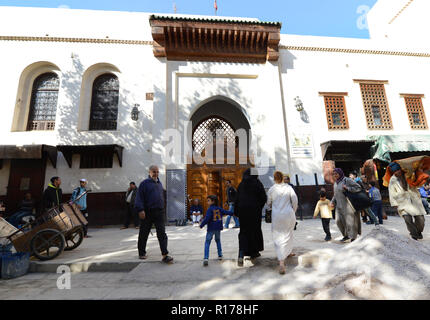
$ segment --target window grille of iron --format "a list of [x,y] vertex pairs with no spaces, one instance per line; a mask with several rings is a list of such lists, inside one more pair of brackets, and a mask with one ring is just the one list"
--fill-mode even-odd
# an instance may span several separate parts
[[55,126],[59,87],[59,78],[57,74],[53,73],[45,73],[36,78],[33,85],[27,129],[28,131],[39,130],[54,130]]
[[89,130],[116,130],[117,128],[119,93],[119,82],[117,77],[112,74],[105,74],[98,77],[94,82],[92,96],[90,120]]

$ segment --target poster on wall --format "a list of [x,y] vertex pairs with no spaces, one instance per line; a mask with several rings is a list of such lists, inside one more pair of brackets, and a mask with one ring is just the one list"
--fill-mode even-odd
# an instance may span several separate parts
[[308,132],[304,132],[299,129],[291,132],[290,135],[290,140],[291,156],[294,158],[313,158],[314,154],[313,149],[313,143],[312,134]]

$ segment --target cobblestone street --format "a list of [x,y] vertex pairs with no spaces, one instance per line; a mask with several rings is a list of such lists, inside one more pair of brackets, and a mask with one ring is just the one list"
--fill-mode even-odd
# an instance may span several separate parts
[[[263,223],[265,246],[262,256],[253,264],[248,260],[243,268],[238,268],[236,264],[238,229],[224,230],[221,235],[225,260],[221,262],[217,261],[216,244],[212,243],[209,267],[202,267],[203,249],[205,231],[193,226],[177,227],[167,227],[170,254],[175,258],[175,264],[165,265],[160,262],[161,257],[155,232],[148,240],[148,260],[144,262],[138,260],[136,246],[138,230],[132,228],[122,231],[117,228],[90,229],[91,238],[85,239],[82,245],[74,251],[64,253],[57,259],[47,262],[32,261],[31,270],[36,271],[20,278],[0,281],[0,299],[177,299],[316,299],[320,298],[345,299],[367,298],[365,293],[352,294],[347,292],[337,293],[322,297],[315,295],[325,288],[329,274],[320,273],[319,266],[339,253],[359,245],[370,248],[372,244],[367,244],[359,239],[352,244],[342,244],[339,240],[341,236],[333,221],[331,227],[334,241],[325,242],[320,220],[299,221],[298,229],[295,233],[295,257],[288,259],[287,275],[282,276],[277,273],[277,263],[271,237],[270,224]],[[409,240],[404,222],[398,217],[391,217],[378,232],[374,226],[364,225],[362,239],[368,241],[373,235],[389,233],[400,237],[406,243],[421,249],[424,255],[428,255],[430,236],[429,228],[425,230],[424,239],[418,243]],[[71,289],[59,290],[56,284],[60,275],[56,273],[58,265],[68,265],[71,269]],[[398,298],[402,291],[393,290],[393,295],[384,295],[385,298]],[[422,271],[429,277],[430,265],[422,265]],[[404,286],[414,287],[421,284],[405,280]],[[378,258],[375,251],[369,250],[369,259]],[[428,288],[424,288],[417,295],[428,294]],[[348,270],[353,274],[360,274],[359,265],[356,270]],[[355,248],[357,255],[361,254],[363,250]],[[383,275],[371,275],[381,280]],[[387,287],[389,281],[384,280]],[[396,258],[395,251],[392,259]]]

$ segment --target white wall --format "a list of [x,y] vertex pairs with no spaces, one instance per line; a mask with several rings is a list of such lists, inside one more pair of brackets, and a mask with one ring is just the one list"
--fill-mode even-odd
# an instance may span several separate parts
[[430,14],[430,2],[427,0],[379,0],[368,14],[369,29],[371,38],[385,41],[394,40],[400,40],[409,45],[415,45],[429,48],[430,40],[428,36],[428,31],[430,27],[429,12]]
[[[412,130],[410,126],[404,100],[399,94],[424,94],[423,104],[427,119],[429,121],[430,111],[428,77],[430,73],[430,58],[390,55],[325,52],[314,50],[309,51],[301,50],[290,50],[282,49],[281,54],[282,64],[284,65],[283,76],[289,131],[294,132],[300,131],[313,133],[314,140],[315,156],[313,160],[299,159],[292,159],[296,169],[291,173],[308,176],[303,180],[307,184],[313,184],[313,172],[321,172],[321,165],[322,157],[320,143],[332,140],[363,140],[372,135],[410,134],[423,135],[430,135],[430,130]],[[353,82],[354,79],[377,80],[385,80],[390,81],[385,87],[392,120],[393,130],[369,130],[367,127],[359,84]],[[301,47],[349,49],[373,49],[390,51],[394,50],[399,51],[403,50],[401,41],[397,50],[392,43],[386,45],[370,40],[337,39],[321,37],[297,36],[282,35],[282,45]],[[345,100],[349,124],[349,130],[328,130],[324,100],[318,92],[348,92]],[[294,98],[299,95],[310,118],[309,125],[300,120],[300,115],[295,109]]]
[[[375,134],[429,134],[429,130],[410,130],[406,109],[400,93],[419,93],[427,96],[423,100],[426,116],[430,115],[428,76],[430,72],[429,58],[424,58],[381,54],[337,53],[291,49],[280,49],[280,63],[253,64],[177,62],[154,58],[151,45],[102,44],[63,42],[0,41],[2,56],[0,61],[2,97],[0,101],[0,144],[37,144],[62,145],[118,144],[124,146],[123,165],[121,169],[115,155],[113,169],[79,169],[79,156],[74,156],[71,170],[60,153],[56,170],[48,161],[46,184],[53,175],[62,176],[64,193],[71,192],[81,177],[87,178],[91,189],[96,192],[113,192],[124,191],[132,179],[137,183],[147,176],[148,167],[152,164],[160,164],[164,150],[161,134],[165,128],[181,128],[182,120],[189,120],[196,107],[211,96],[220,95],[232,99],[246,110],[253,134],[259,137],[264,152],[278,169],[291,174],[293,183],[295,174],[299,175],[301,185],[314,184],[314,173],[318,173],[319,183],[323,182],[321,165],[322,159],[320,144],[330,140],[360,140]],[[107,35],[112,39],[151,40],[148,14],[56,9],[0,8],[0,35],[41,36],[39,35],[103,38]],[[29,66],[40,61],[48,62],[58,67],[61,84],[59,95],[56,128],[51,132],[11,132],[18,97],[18,84],[23,71]],[[85,130],[86,112],[89,101],[82,96],[92,88],[83,87],[82,77],[89,68],[93,72],[98,66],[115,68],[120,84],[118,130],[97,132]],[[389,80],[386,90],[394,129],[390,131],[371,131],[367,129],[359,86],[352,79]],[[286,46],[373,50],[428,52],[425,48],[404,47],[403,41],[390,41],[281,35],[281,45]],[[350,130],[328,131],[323,98],[318,95],[319,91],[348,92],[346,103]],[[312,158],[294,158],[288,163],[283,115],[283,101],[288,127],[289,144],[294,134],[310,134],[312,138]],[[303,100],[310,123],[303,122],[294,105],[296,95]],[[134,103],[140,104],[140,119],[134,123],[129,117]],[[9,180],[6,162],[0,173],[0,187]],[[154,92],[154,101],[146,101],[146,92]],[[283,86],[284,102],[281,97],[279,69]],[[165,182],[164,165],[160,165],[162,182]],[[48,20],[51,15],[58,21]],[[111,25],[105,21],[117,21]],[[31,19],[38,16],[37,22]]]

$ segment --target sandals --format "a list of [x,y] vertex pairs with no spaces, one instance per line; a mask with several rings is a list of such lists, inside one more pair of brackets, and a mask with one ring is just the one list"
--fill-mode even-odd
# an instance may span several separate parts
[[286,267],[284,266],[280,266],[279,269],[279,274],[284,275],[286,272]]
[[162,262],[168,264],[172,262],[173,262],[173,258],[167,255],[162,259]]

